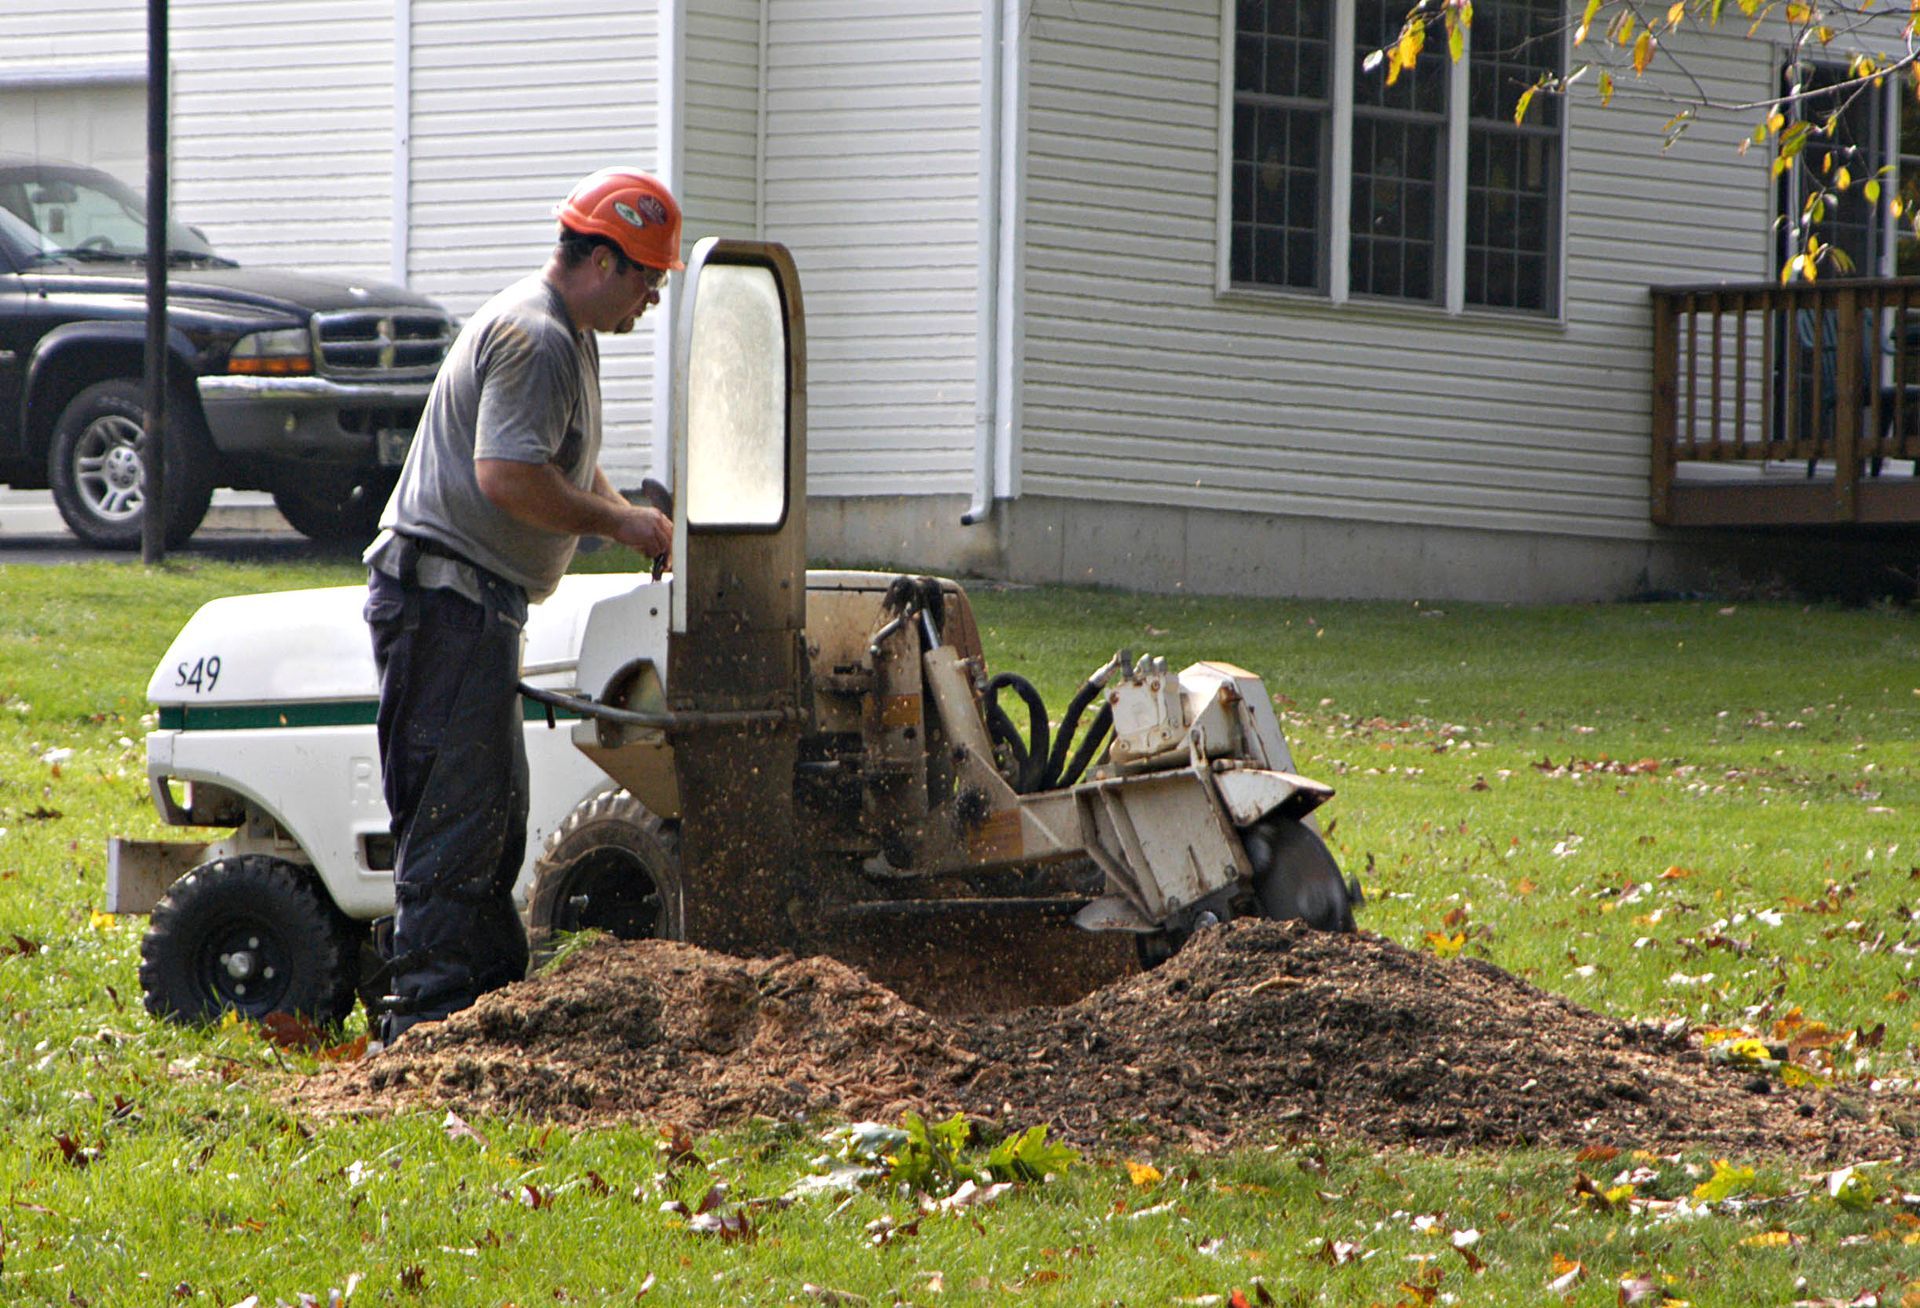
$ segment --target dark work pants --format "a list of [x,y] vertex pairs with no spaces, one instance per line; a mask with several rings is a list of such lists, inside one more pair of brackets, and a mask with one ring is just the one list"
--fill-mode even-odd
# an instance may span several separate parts
[[378,730],[384,789],[395,839],[395,917],[389,962],[395,964],[389,991],[404,1000],[382,1023],[382,1039],[391,1039],[417,1021],[437,1019],[472,1004],[480,995],[526,975],[528,939],[510,896],[525,853],[529,779],[517,682],[526,600],[518,586],[483,575],[484,606],[446,589],[426,588],[371,570],[366,610],[380,682]]

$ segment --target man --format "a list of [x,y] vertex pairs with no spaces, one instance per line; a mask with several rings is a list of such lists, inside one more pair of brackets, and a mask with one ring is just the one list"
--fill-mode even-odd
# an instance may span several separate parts
[[380,684],[378,731],[384,790],[395,838],[395,911],[390,939],[378,932],[393,995],[377,1034],[388,1044],[417,1022],[440,1019],[525,974],[529,945],[510,896],[525,851],[528,793],[521,707],[516,687],[526,606],[552,593],[584,533],[607,537],[654,557],[670,546],[671,521],[653,508],[628,505],[597,465],[602,433],[596,332],[626,333],[658,299],[667,271],[679,269],[680,210],[669,190],[648,174],[611,168],[585,178],[554,211],[561,230],[546,267],[494,296],[461,330],[435,382],[409,454],[365,559],[370,568],[367,608]]

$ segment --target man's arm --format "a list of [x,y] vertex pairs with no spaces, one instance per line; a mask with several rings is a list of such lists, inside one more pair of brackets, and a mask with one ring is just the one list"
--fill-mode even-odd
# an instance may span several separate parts
[[477,457],[474,464],[479,487],[488,500],[510,516],[529,525],[567,534],[605,536],[651,557],[667,551],[671,543],[672,522],[653,508],[629,505],[614,489],[597,467],[593,490],[582,490],[569,481],[552,465]]

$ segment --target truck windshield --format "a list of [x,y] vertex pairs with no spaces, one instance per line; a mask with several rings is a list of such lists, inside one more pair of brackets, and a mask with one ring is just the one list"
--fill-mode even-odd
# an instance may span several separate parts
[[[0,172],[0,221],[5,223],[6,233],[43,259],[59,258],[145,260],[148,250],[144,201],[138,192],[106,174],[92,170],[43,165]],[[169,261],[221,261],[208,244],[181,223],[168,224]]]

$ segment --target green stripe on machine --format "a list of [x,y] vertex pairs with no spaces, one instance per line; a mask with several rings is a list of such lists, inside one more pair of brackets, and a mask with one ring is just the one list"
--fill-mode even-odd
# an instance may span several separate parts
[[[377,721],[378,701],[366,700],[271,704],[201,705],[164,705],[158,709],[158,726],[164,730],[251,730],[372,725]],[[530,721],[545,720],[548,711],[544,705],[522,698],[523,719]],[[555,719],[577,719],[580,715],[573,710],[553,709]]]

